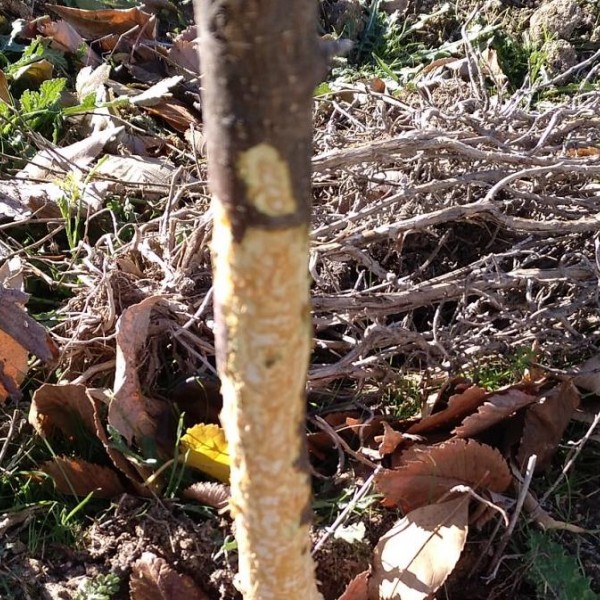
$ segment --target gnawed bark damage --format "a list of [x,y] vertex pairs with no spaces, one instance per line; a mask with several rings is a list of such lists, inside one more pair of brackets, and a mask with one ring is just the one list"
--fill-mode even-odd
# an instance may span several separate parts
[[200,54],[203,72],[203,105],[214,212],[213,255],[217,355],[224,399],[222,419],[232,456],[232,508],[236,521],[241,589],[246,599],[319,599],[309,545],[310,483],[304,444],[305,383],[311,343],[308,262],[308,232],[310,221],[310,175],[312,93],[326,60],[318,53],[315,0],[196,1],[201,35]]

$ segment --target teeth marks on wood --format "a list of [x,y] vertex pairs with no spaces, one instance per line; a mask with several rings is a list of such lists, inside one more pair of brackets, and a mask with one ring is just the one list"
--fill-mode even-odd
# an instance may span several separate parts
[[280,217],[293,215],[296,210],[296,204],[292,191],[292,185],[288,166],[274,147],[268,144],[263,143],[257,145],[242,153],[238,161],[237,169],[240,179],[245,183],[248,200],[257,211],[269,217]]

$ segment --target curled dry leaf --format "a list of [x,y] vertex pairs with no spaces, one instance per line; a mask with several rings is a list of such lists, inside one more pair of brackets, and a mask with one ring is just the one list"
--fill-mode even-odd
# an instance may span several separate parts
[[218,509],[222,509],[227,507],[230,496],[230,487],[221,483],[211,482],[197,482],[186,488],[183,492],[183,497],[193,500],[205,505],[211,506]]
[[39,435],[49,436],[58,430],[69,439],[74,440],[85,430],[90,433],[95,433],[94,414],[93,407],[87,395],[85,386],[74,384],[59,385],[51,384],[44,384],[34,392],[28,418],[30,423]]
[[425,600],[441,586],[454,568],[461,555],[468,534],[468,497],[463,496],[441,503],[424,506],[410,512],[379,540],[374,553],[373,571],[369,581],[369,599],[374,600]]
[[169,69],[175,69],[177,73],[182,75],[188,80],[194,79],[200,75],[200,56],[198,50],[199,39],[196,25],[192,25],[176,36],[170,49],[168,55],[170,60]]
[[4,73],[0,68],[0,101],[4,102],[5,104],[12,105],[12,98],[9,90],[8,81]]
[[472,386],[462,392],[454,395],[450,397],[447,408],[438,412],[432,414],[410,427],[407,432],[411,434],[421,434],[430,432],[445,428],[448,429],[457,424],[465,417],[470,414],[480,406],[486,395],[486,390],[477,386]]
[[[454,395],[460,394],[472,386],[472,382],[468,379],[462,376],[458,376],[450,378],[446,377],[438,378],[440,386],[437,392],[430,393],[422,410],[422,418],[441,411],[447,408],[449,399]],[[432,381],[432,384],[435,388],[435,384]]]
[[29,296],[21,291],[14,289],[8,289],[0,286],[0,329],[7,334],[28,351],[47,363],[56,358],[59,351],[45,328],[38,323],[24,311],[24,305]]
[[4,536],[7,532],[7,531],[13,527],[21,525],[29,521],[33,517],[35,513],[39,511],[41,505],[37,505],[17,511],[0,514],[0,536]]
[[[169,160],[146,157],[133,157],[109,156],[102,161],[94,171],[94,179],[88,186],[100,197],[108,192],[117,192],[128,185],[133,185],[142,190],[144,198],[152,198],[164,195],[177,173],[176,167]],[[194,181],[194,179],[182,173],[182,180],[188,183]]]
[[586,361],[576,369],[577,374],[572,381],[575,385],[595,394],[600,396],[600,355],[595,355]]
[[368,570],[360,573],[349,583],[344,593],[340,596],[338,600],[368,600],[368,582],[370,575],[370,571]]
[[50,46],[59,51],[65,53],[78,54],[78,58],[86,65],[99,65],[102,59],[86,44],[84,40],[74,28],[67,22],[63,20],[53,21],[46,16],[36,20],[37,31],[41,35],[50,39]]
[[149,552],[144,552],[141,557],[132,566],[132,572],[130,582],[130,600],[208,600],[208,596],[200,589],[191,577],[179,573],[164,560]]
[[111,499],[125,492],[123,487],[116,473],[110,468],[91,463],[79,458],[56,457],[51,461],[44,463],[41,470],[52,477],[58,490],[62,493],[84,497],[93,492],[95,497]]
[[24,305],[28,295],[16,289],[6,288],[0,284],[0,404],[10,395],[19,396],[19,387],[27,372],[28,366],[28,354],[32,353],[47,362],[54,358],[58,355],[58,349],[45,329],[25,312]]
[[404,436],[400,433],[394,430],[386,421],[382,421],[384,432],[383,436],[375,436],[375,441],[380,443],[378,450],[382,456],[393,453],[396,449],[404,440]]
[[20,397],[19,388],[24,379],[28,369],[28,351],[10,336],[0,329],[0,403],[2,403],[9,397]]
[[455,439],[440,445],[422,448],[414,447],[409,450],[410,459],[398,469],[381,471],[375,478],[376,490],[384,495],[382,503],[386,506],[399,505],[405,513],[419,507],[434,502],[456,485],[466,485],[475,489],[479,488],[501,493],[511,484],[511,475],[507,464],[499,451],[489,446],[472,440]]
[[158,102],[150,106],[142,107],[148,112],[164,120],[174,129],[182,133],[186,132],[190,127],[190,125],[195,125],[196,128],[201,128],[201,123],[197,116],[190,111],[184,103],[174,98],[163,98]]
[[504,392],[489,395],[484,403],[478,408],[476,413],[468,416],[463,420],[462,424],[454,429],[452,433],[459,437],[464,438],[473,437],[509,417],[518,410],[530,404],[536,400],[536,396],[529,394],[517,389],[512,388]]
[[152,414],[157,411],[156,403],[142,394],[138,374],[138,370],[140,366],[140,355],[146,344],[152,308],[162,298],[157,296],[147,298],[125,310],[120,317],[116,326],[116,344],[117,348],[115,373],[114,396],[109,406],[108,419],[109,424],[117,430],[130,444],[134,436],[141,438],[154,436],[156,425]]
[[95,432],[102,444],[113,464],[127,479],[139,496],[151,496],[151,490],[143,482],[151,476],[152,472],[149,468],[139,464],[129,462],[125,456],[117,449],[112,445],[105,431],[105,427],[101,413],[101,402],[100,397],[104,400],[102,392],[97,390],[91,391],[89,389],[87,393],[93,409],[93,413]]
[[525,465],[529,457],[533,454],[537,455],[536,472],[541,472],[548,468],[555,452],[563,436],[565,430],[575,410],[579,406],[580,395],[574,384],[570,381],[565,381],[538,396],[537,402],[529,407],[526,413],[522,436],[517,454],[518,464]]
[[84,38],[88,40],[96,40],[102,37],[116,35],[128,35],[140,39],[152,39],[155,35],[155,23],[150,22],[152,15],[144,12],[138,8],[124,9],[89,10],[52,5],[47,7],[66,21]]

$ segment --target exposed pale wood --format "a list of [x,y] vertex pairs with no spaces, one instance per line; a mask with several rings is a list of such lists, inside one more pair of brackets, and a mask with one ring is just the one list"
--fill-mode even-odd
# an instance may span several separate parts
[[311,203],[310,160],[312,141],[312,92],[325,64],[316,36],[316,3],[312,0],[252,0],[242,3],[232,0],[197,0],[196,5],[201,34],[200,54],[203,73],[203,110],[205,119],[214,220],[212,249],[214,274],[215,344],[224,405],[222,419],[232,456],[231,481],[231,510],[235,518],[239,557],[239,586],[246,600],[319,600],[310,550],[310,479],[304,437],[306,399],[305,388],[311,344],[308,256]]

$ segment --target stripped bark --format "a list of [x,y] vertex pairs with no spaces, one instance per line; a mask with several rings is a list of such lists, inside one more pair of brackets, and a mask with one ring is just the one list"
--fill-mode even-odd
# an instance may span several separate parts
[[319,599],[309,550],[310,490],[304,443],[305,384],[311,343],[308,259],[308,235],[311,207],[310,163],[312,132],[312,93],[324,66],[316,38],[316,3],[312,0],[281,2],[277,0],[197,0],[196,6],[201,38],[200,52],[203,74],[203,101],[214,215],[213,254],[217,359],[224,400],[222,419],[232,456],[232,510],[235,517],[239,553],[240,587],[246,599]]

